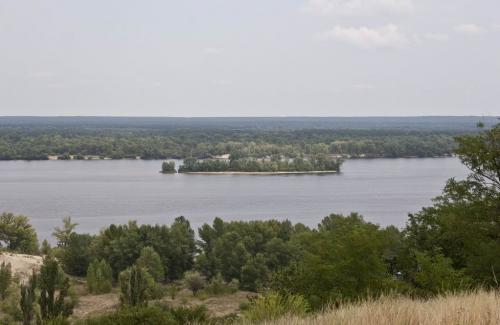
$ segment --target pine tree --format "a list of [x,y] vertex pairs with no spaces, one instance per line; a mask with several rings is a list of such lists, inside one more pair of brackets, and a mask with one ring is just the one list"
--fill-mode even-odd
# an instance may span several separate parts
[[119,278],[121,293],[120,299],[122,304],[134,306],[146,304],[148,299],[151,297],[151,291],[154,286],[154,280],[145,268],[135,265],[120,273]]
[[[64,299],[68,296],[70,284],[69,285],[69,280],[62,272],[57,261],[49,255],[50,256],[45,257],[43,264],[40,271],[39,288],[40,286],[40,297],[39,301],[41,316],[42,320],[48,320],[53,319],[59,316],[67,317],[72,314],[73,302],[68,302]],[[56,291],[58,291],[58,294],[56,298]]]
[[0,266],[0,297],[2,300],[6,298],[6,292],[10,285],[12,278],[11,264],[10,263],[6,264],[5,263],[4,261]]
[[20,307],[22,312],[23,318],[23,325],[30,325],[34,317],[34,304],[36,300],[35,293],[36,288],[37,284],[37,277],[35,272],[33,270],[33,273],[29,280],[28,284],[21,286],[21,292]]

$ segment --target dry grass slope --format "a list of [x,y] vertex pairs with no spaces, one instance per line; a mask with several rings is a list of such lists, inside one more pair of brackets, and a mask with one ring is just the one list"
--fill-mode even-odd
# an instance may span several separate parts
[[420,325],[426,324],[447,325],[473,325],[500,324],[500,292],[491,292],[480,291],[472,293],[467,293],[444,296],[425,301],[421,300],[413,300],[406,298],[392,298],[386,297],[378,300],[356,303],[358,304],[347,305],[335,310],[330,310],[314,317],[303,319],[292,317],[286,317],[274,322],[267,322],[266,325],[304,325],[308,324],[327,325],[356,325],[360,324],[369,325],[389,324]]

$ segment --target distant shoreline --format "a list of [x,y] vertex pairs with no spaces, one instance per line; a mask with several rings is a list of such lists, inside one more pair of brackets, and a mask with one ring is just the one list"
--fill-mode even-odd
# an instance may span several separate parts
[[337,171],[288,171],[266,172],[254,172],[234,171],[226,171],[222,172],[183,172],[178,174],[189,174],[212,175],[278,175],[299,174],[331,174],[340,173]]

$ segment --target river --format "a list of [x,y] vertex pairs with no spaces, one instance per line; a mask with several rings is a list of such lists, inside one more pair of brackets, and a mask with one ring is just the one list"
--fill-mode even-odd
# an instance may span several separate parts
[[346,213],[356,211],[364,215],[366,220],[384,225],[404,226],[408,215],[431,203],[431,199],[440,193],[449,177],[466,178],[467,170],[456,158],[409,158],[405,159],[381,159],[349,160],[344,163],[341,174],[335,175],[294,175],[264,176],[234,175],[163,175],[159,173],[162,161],[122,160],[80,161],[0,161],[0,212],[8,211],[29,216],[41,239],[49,238],[54,227],[61,224],[61,217],[70,216],[79,224],[76,231],[95,233],[111,223],[124,223],[134,218],[140,223],[169,223],[176,217],[182,215],[189,219],[194,229],[217,216],[226,220],[285,219],[314,226],[325,216],[331,213]]

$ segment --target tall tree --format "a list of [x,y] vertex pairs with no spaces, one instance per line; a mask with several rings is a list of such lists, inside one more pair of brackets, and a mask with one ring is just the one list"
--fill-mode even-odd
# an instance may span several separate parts
[[11,213],[2,213],[0,216],[0,247],[5,247],[10,250],[28,254],[33,254],[38,252],[38,241],[36,233],[33,227],[29,223],[29,218],[21,215],[17,216]]

